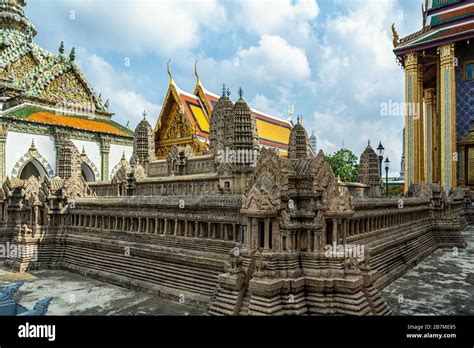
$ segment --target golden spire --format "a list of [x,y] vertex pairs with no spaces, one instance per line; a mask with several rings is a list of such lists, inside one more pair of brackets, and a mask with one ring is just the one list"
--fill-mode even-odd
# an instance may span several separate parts
[[171,84],[173,80],[172,75],[170,71],[170,64],[171,60],[170,58],[167,62],[167,72],[170,78],[170,82]]
[[393,46],[396,47],[399,45],[399,36],[395,26],[395,23],[393,23],[392,26],[393,42]]
[[196,84],[199,85],[200,83],[200,81],[197,69],[197,65],[198,61],[196,59],[194,67],[194,71],[196,79]]

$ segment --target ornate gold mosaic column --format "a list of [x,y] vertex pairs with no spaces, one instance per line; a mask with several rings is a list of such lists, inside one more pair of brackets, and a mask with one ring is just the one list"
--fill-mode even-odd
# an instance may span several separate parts
[[6,124],[0,123],[0,185],[1,183],[2,185],[6,178],[6,140],[8,132],[8,127]]
[[418,157],[418,171],[418,182],[426,182],[427,178],[425,174],[425,170],[427,157],[427,154],[425,150],[426,128],[426,124],[424,116],[423,99],[423,73],[424,69],[423,65],[418,65],[418,70],[417,99],[416,103],[418,118],[416,121],[418,134],[417,133]]
[[440,138],[441,142],[441,185],[448,193],[451,188],[457,187],[456,169],[458,158],[456,143],[456,113],[455,82],[455,48],[454,44],[450,44],[439,47],[438,51],[440,58],[440,69],[439,73],[440,83],[440,111],[439,109],[441,130]]
[[434,99],[435,90],[434,88],[424,89],[425,115],[424,120],[425,118],[426,137],[425,142],[426,148],[425,163],[425,176],[426,182],[433,182],[433,166],[435,155],[435,151],[436,145],[435,141],[436,123],[434,111],[435,110],[434,105],[435,97]]
[[418,149],[416,133],[417,134],[416,120],[418,112],[416,107],[418,84],[418,54],[415,52],[406,54],[405,59],[405,99],[406,103],[405,118],[405,154],[406,158],[405,163],[405,190],[406,192],[411,184],[417,182],[418,174],[417,170],[418,156],[417,148]]

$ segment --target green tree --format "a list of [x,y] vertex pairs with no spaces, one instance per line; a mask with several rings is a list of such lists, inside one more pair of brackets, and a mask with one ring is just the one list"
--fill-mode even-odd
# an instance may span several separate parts
[[342,148],[333,154],[326,156],[326,161],[330,164],[335,175],[340,177],[341,181],[348,182],[357,182],[358,179],[359,169],[357,161],[359,159],[348,149]]

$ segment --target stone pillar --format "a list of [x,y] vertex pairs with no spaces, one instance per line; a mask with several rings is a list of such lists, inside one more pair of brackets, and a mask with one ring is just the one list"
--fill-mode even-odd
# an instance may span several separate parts
[[455,73],[455,44],[448,44],[443,46],[439,47],[438,51],[440,58],[440,69],[439,73],[440,87],[440,101],[439,99],[440,109],[439,111],[440,117],[441,135],[440,133],[441,146],[440,150],[441,154],[441,186],[448,192],[457,186],[457,163],[458,157],[456,145],[456,116]]
[[174,221],[174,233],[173,233],[175,237],[178,233],[178,221],[176,218]]
[[252,225],[251,244],[251,248],[254,249],[258,247],[258,237],[259,231],[258,226],[258,222],[256,218],[252,218]]
[[104,181],[108,180],[109,176],[109,163],[110,143],[110,139],[106,137],[101,137],[100,139],[101,161],[101,180]]
[[4,124],[5,123],[0,123],[0,185],[1,183],[2,185],[5,180],[7,175],[6,170],[6,142],[8,131],[8,125]]
[[311,230],[307,230],[307,251],[310,252],[312,251],[312,248],[313,244],[311,239],[312,235]]
[[338,224],[337,219],[333,219],[333,239],[332,243],[337,245],[338,243]]
[[245,246],[247,249],[251,249],[251,237],[253,232],[252,231],[252,221],[249,217],[249,219],[247,219],[247,230],[245,234],[244,235],[244,242]]
[[165,234],[167,234],[168,224],[168,220],[166,217],[164,220],[164,225],[163,234],[167,235]]
[[188,235],[188,221],[186,220],[184,220],[185,227],[184,228],[184,236],[187,237]]
[[269,251],[269,233],[270,219],[268,218],[267,217],[264,221],[264,251]]
[[416,137],[417,131],[418,108],[415,106],[418,99],[417,93],[418,89],[418,54],[415,52],[411,52],[406,55],[404,59],[405,63],[405,99],[406,103],[405,122],[405,139],[404,150],[406,158],[405,159],[405,193],[411,184],[417,182],[418,174],[416,165],[418,162],[418,145]]
[[317,232],[316,230],[313,230],[313,252],[318,252],[319,250],[319,242]]

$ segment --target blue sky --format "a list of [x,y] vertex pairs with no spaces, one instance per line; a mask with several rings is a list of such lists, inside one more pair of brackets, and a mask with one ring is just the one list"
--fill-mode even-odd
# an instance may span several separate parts
[[63,39],[67,51],[76,46],[77,61],[97,92],[110,101],[115,120],[133,127],[139,122],[144,108],[148,111],[150,123],[154,126],[169,83],[165,63],[171,58],[171,69],[176,83],[183,89],[192,92],[195,84],[194,63],[196,59],[201,80],[206,88],[218,94],[223,82],[230,88],[235,99],[239,85],[244,89],[244,97],[256,109],[288,119],[288,105],[294,105],[295,116],[301,114],[308,133],[316,132],[319,147],[329,154],[344,146],[360,156],[369,138],[375,146],[381,140],[392,163],[391,172],[399,171],[400,163],[403,116],[381,116],[381,103],[402,103],[404,99],[403,71],[397,64],[393,54],[391,24],[395,22],[401,38],[421,28],[421,0],[298,0],[242,1],[187,0],[183,1],[121,0],[33,0],[26,6],[26,12],[39,31],[35,42],[55,53]]

